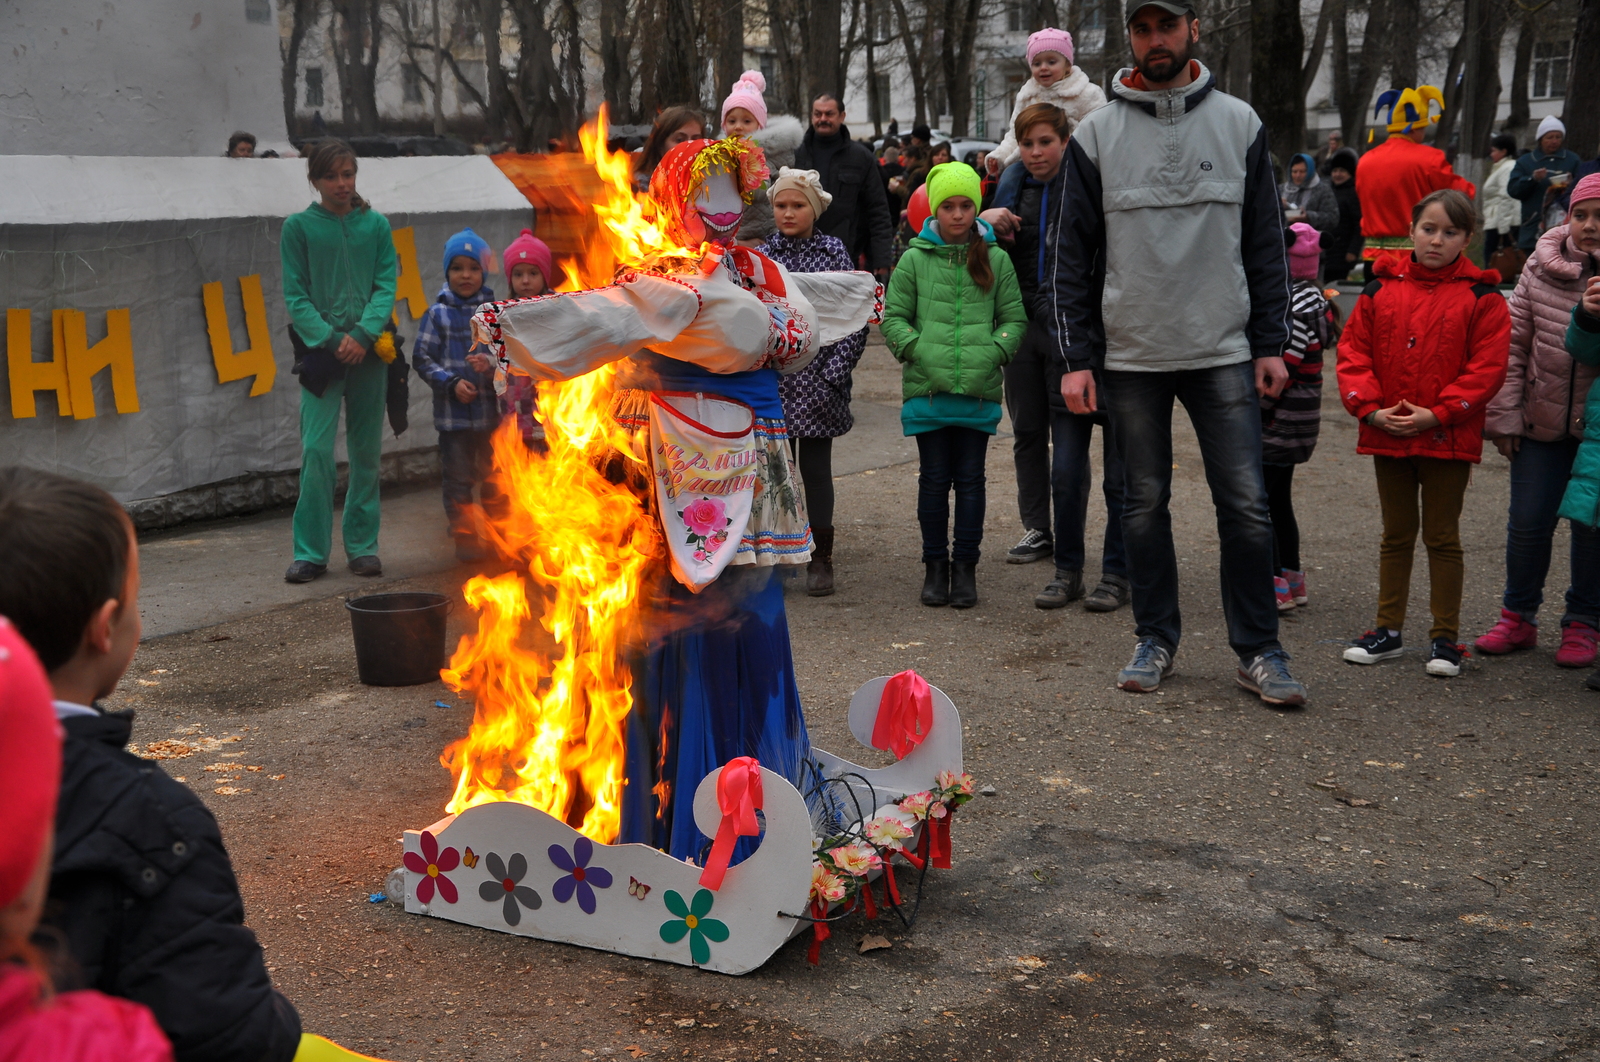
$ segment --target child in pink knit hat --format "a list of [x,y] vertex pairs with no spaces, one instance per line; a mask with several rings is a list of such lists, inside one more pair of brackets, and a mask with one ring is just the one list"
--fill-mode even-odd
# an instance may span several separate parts
[[[761,148],[770,173],[776,175],[782,168],[794,166],[796,149],[803,139],[805,128],[795,117],[781,114],[770,116],[763,95],[767,81],[759,70],[747,70],[739,78],[720,108],[723,137],[744,136]],[[775,231],[773,212],[766,188],[758,189],[745,212],[738,235],[738,242],[745,246],[755,247]]]
[[1075,129],[1081,119],[1108,102],[1103,92],[1081,69],[1073,66],[1074,48],[1070,32],[1055,28],[1045,28],[1031,35],[1027,42],[1026,57],[1032,76],[1020,87],[1001,146],[989,155],[987,164],[991,175],[998,175],[1005,168],[1020,160],[1020,151],[1013,126],[1021,112],[1035,103],[1049,103],[1059,108],[1067,115],[1070,129]]
[[[517,238],[504,250],[503,263],[513,299],[538,297],[549,292],[553,266],[552,252],[544,242],[535,237],[530,229],[523,229]],[[519,374],[507,374],[505,391],[498,396],[502,416],[515,415],[523,441],[530,450],[542,450],[545,445],[544,429],[538,418],[536,385],[530,377]]]
[[722,129],[727,136],[750,136],[767,125],[768,113],[763,94],[766,86],[765,78],[759,71],[750,70],[743,73],[721,106]]

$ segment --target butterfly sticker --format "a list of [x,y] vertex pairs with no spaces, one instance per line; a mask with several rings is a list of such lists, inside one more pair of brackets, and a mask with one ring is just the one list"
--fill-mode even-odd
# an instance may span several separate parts
[[462,862],[469,868],[474,868],[478,865],[480,858],[470,847],[466,847]]
[[641,901],[645,900],[648,894],[651,890],[651,886],[644,884],[634,877],[630,876],[630,883],[628,889],[629,895]]

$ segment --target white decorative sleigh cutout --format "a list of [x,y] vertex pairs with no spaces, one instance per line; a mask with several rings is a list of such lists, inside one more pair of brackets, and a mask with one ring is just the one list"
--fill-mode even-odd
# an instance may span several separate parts
[[[510,933],[735,974],[747,973],[762,966],[787,940],[810,926],[813,828],[804,797],[788,780],[762,767],[764,834],[754,854],[728,869],[718,890],[701,886],[703,869],[644,844],[601,845],[542,811],[521,803],[491,802],[442,819],[427,829],[404,832],[406,911]],[[941,772],[962,773],[962,730],[958,711],[943,691],[931,686],[932,724],[903,758],[884,768],[864,768],[819,749],[812,750],[826,779],[836,780],[834,799],[849,819],[870,818],[881,806],[933,787]],[[852,733],[869,748],[887,675],[867,682],[853,695],[848,716]],[[724,819],[717,799],[721,767],[702,780],[694,800],[695,823],[706,837],[715,838]]]

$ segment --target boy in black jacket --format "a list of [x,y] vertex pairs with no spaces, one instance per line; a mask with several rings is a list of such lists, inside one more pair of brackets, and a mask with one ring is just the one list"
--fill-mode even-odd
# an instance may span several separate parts
[[131,523],[121,506],[101,489],[49,473],[11,466],[0,471],[0,608],[34,649],[49,674],[65,739],[52,878],[43,923],[60,931],[85,985],[148,1006],[173,1045],[176,1062],[289,1062],[300,1047],[301,1023],[295,1008],[272,987],[255,934],[246,927],[239,889],[217,823],[195,794],[151,763],[125,751],[134,715],[104,712],[94,704],[113,690],[133,658],[140,636],[138,550]]

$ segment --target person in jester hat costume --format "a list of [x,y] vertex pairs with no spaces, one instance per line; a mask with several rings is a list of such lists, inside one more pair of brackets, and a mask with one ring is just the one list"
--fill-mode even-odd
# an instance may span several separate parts
[[[1388,107],[1387,139],[1360,157],[1357,190],[1361,208],[1361,229],[1365,242],[1362,257],[1369,263],[1386,252],[1411,253],[1412,207],[1432,191],[1454,188],[1471,198],[1475,193],[1474,185],[1454,172],[1442,150],[1422,143],[1428,126],[1439,121],[1445,106],[1440,89],[1426,85],[1419,88],[1390,89],[1379,96],[1374,113],[1379,119]],[[1429,113],[1436,102],[1439,113]]]
[[[485,305],[474,326],[505,369],[545,380],[565,380],[620,361],[610,414],[637,439],[652,474],[638,485],[660,523],[666,551],[653,583],[652,639],[635,663],[620,841],[645,843],[702,864],[710,843],[692,820],[693,794],[708,772],[746,755],[807,790],[811,752],[795,674],[777,565],[807,564],[812,538],[789,452],[778,379],[805,367],[820,347],[847,337],[881,316],[883,292],[871,274],[852,272],[796,274],[735,240],[745,208],[768,175],[760,149],[745,138],[687,141],[668,152],[652,175],[650,192],[659,220],[682,253],[630,268],[608,287]],[[753,849],[753,839],[744,840],[733,861]]]

